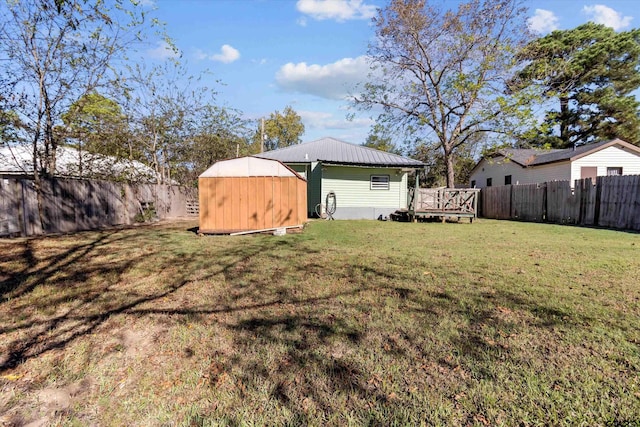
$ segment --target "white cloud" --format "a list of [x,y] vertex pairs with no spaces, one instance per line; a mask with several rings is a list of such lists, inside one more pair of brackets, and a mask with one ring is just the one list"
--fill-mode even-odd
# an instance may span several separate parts
[[300,17],[297,21],[296,20],[297,24],[303,27],[306,27],[307,25],[307,21],[306,17]]
[[198,48],[195,52],[195,58],[199,60],[207,59],[220,62],[227,64],[235,61],[240,58],[240,53],[238,50],[227,44],[226,44],[221,47],[220,53],[213,54],[209,54]]
[[312,94],[326,99],[343,100],[349,96],[355,89],[357,84],[364,81],[370,70],[366,55],[355,58],[345,58],[326,65],[308,64],[304,62],[298,63],[286,63],[276,74],[276,82],[280,88],[286,91]]
[[338,129],[342,130],[347,129],[369,128],[374,122],[372,119],[366,118],[355,118],[352,120],[348,120],[346,118],[337,118],[331,113],[316,111],[297,111],[306,127],[313,129],[330,129],[334,130]]
[[162,60],[172,58],[176,58],[180,56],[180,52],[175,49],[165,41],[159,41],[156,48],[147,51],[149,56],[154,59],[158,59]]
[[317,20],[333,19],[339,22],[354,19],[369,19],[376,15],[376,5],[367,5],[361,0],[298,0],[296,6],[297,10],[302,13],[310,16]]
[[218,54],[214,54],[209,58],[213,60],[225,63],[230,63],[235,61],[240,58],[240,54],[238,50],[229,45],[226,44],[221,47],[221,52]]
[[582,12],[589,16],[590,20],[598,24],[602,24],[612,28],[617,31],[630,25],[633,17],[629,16],[623,16],[615,10],[604,5],[595,5],[591,6],[584,6]]
[[542,9],[536,9],[534,16],[530,17],[527,21],[530,29],[535,32],[540,34],[544,34],[558,29],[558,17],[551,11],[546,10]]

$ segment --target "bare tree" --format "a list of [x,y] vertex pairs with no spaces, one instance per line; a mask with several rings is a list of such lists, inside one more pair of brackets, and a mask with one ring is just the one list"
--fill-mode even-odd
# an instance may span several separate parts
[[0,3],[0,19],[4,24],[0,29],[0,54],[3,60],[2,79],[13,83],[10,109],[18,117],[20,124],[20,139],[31,143],[33,155],[33,171],[39,203],[40,219],[43,223],[41,178],[54,174],[56,170],[56,152],[59,142],[54,127],[61,123],[61,116],[75,100],[80,99],[83,95],[112,80],[115,76],[110,74],[115,60],[120,58],[132,42],[140,40],[140,31],[145,21],[145,13],[136,3],[125,0],[115,0],[111,2],[89,2],[81,0],[25,0]]
[[368,50],[372,68],[370,80],[364,87],[363,93],[354,98],[355,106],[365,110],[382,108],[385,121],[413,129],[421,141],[435,140],[442,153],[446,169],[446,186],[453,187],[455,178],[454,152],[480,133],[505,131],[510,128],[505,122],[517,121],[526,111],[527,103],[522,94],[518,98],[505,95],[505,84],[512,75],[515,63],[514,55],[529,39],[524,13],[520,0],[473,0],[460,4],[457,10],[443,10],[428,0],[393,0],[374,20],[377,38],[370,45]]
[[131,141],[142,154],[141,160],[156,171],[158,183],[162,184],[174,181],[175,175],[183,163],[199,124],[203,120],[198,118],[204,109],[213,104],[215,91],[200,84],[200,78],[189,75],[184,66],[172,61],[148,69],[139,64],[131,70],[126,95],[122,103],[125,113],[128,117],[131,136]]

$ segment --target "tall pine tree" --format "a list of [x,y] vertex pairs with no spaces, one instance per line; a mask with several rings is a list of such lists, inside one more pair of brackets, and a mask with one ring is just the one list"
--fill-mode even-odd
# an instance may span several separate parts
[[617,33],[611,28],[596,23],[588,23],[571,30],[555,31],[530,43],[519,53],[518,58],[525,65],[513,83],[513,88],[518,89],[538,85],[547,100],[557,100],[557,108],[546,112],[542,136],[537,142],[549,143],[553,147],[564,148],[593,141],[618,137],[636,144],[640,141],[640,119],[638,115],[639,104],[632,92],[640,87],[640,29]]

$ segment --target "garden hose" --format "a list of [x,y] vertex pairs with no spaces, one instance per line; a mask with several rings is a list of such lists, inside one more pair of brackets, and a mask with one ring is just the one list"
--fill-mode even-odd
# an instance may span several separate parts
[[331,191],[327,194],[326,199],[326,204],[325,202],[327,216],[326,220],[334,220],[333,215],[336,212],[337,204],[335,192]]
[[334,220],[333,215],[336,211],[337,205],[335,192],[331,191],[326,195],[325,204],[317,204],[314,209],[316,214],[319,218],[323,218],[323,207],[326,214],[326,218],[324,219],[330,220]]

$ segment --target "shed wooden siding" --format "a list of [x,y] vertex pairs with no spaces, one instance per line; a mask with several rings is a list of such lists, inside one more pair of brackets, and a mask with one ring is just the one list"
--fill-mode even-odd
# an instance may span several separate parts
[[[323,204],[328,192],[333,191],[336,195],[337,207],[367,207],[390,208],[407,208],[407,172],[399,172],[400,168],[377,168],[330,166],[323,166],[322,177],[322,198]],[[388,175],[390,179],[389,190],[371,190],[370,185],[371,175]]]
[[223,233],[241,231],[256,230],[299,225],[305,223],[307,216],[307,205],[306,182],[298,177],[200,177],[199,181],[200,231],[207,233]]
[[608,167],[623,167],[623,175],[640,175],[640,155],[615,146],[611,146],[576,160],[572,163],[571,170],[571,176],[570,181],[573,182],[581,178],[581,167],[597,167],[597,176],[606,176]]

